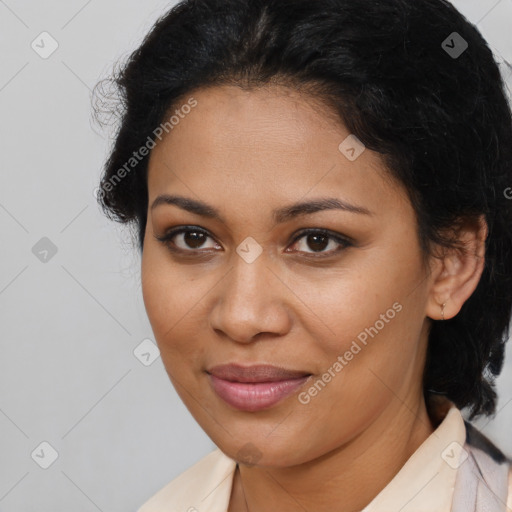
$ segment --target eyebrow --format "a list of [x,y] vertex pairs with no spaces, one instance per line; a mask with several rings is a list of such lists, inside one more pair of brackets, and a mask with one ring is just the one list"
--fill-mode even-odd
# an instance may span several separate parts
[[[364,207],[351,204],[338,198],[321,198],[312,200],[294,203],[290,205],[273,210],[273,219],[276,224],[285,222],[297,217],[314,213],[326,210],[342,210],[352,213],[368,215],[375,215],[373,212]],[[153,202],[151,206],[151,211],[162,204],[173,205],[189,212],[226,223],[224,219],[218,210],[205,202],[177,195],[172,195],[164,194],[158,196]]]

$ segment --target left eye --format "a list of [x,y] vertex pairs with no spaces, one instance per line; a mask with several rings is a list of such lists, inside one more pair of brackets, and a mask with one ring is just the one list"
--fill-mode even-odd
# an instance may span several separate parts
[[[306,230],[294,238],[294,246],[299,240],[304,239],[304,245],[314,249],[312,253],[308,253],[309,252],[299,250],[299,252],[304,252],[311,254],[317,253],[330,255],[331,254],[339,251],[352,245],[350,241],[339,235],[323,230]],[[322,250],[329,246],[329,241],[334,242],[334,245],[342,246],[340,248],[327,251]]]

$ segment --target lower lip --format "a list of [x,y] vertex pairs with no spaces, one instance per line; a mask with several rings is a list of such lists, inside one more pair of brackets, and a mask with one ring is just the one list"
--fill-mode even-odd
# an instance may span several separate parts
[[216,393],[228,404],[240,410],[253,412],[271,407],[286,397],[293,393],[299,388],[308,380],[310,376],[306,376],[299,378],[272,382],[252,383],[231,382],[209,374],[211,384]]

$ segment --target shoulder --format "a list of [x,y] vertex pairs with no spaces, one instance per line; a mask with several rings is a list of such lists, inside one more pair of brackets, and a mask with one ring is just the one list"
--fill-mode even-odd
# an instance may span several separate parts
[[[464,447],[467,453],[468,463],[463,464],[459,469],[461,484],[461,491],[463,487],[466,501],[469,494],[475,494],[473,501],[485,509],[484,505],[493,510],[505,510],[505,502],[509,507],[512,502],[512,458],[508,456],[478,429],[469,422],[465,420],[466,434],[466,442]],[[475,482],[470,485],[469,478]],[[462,485],[462,480],[467,481]]]
[[498,464],[505,464],[512,465],[512,458],[508,456],[488,438],[485,435],[469,422],[465,420],[466,434],[466,443],[472,447],[472,448],[480,450]]
[[221,450],[217,448],[183,472],[161,489],[139,508],[137,512],[172,512],[176,510],[191,511],[208,509],[207,504],[223,504],[228,505],[234,473],[236,466],[236,462],[225,455]]

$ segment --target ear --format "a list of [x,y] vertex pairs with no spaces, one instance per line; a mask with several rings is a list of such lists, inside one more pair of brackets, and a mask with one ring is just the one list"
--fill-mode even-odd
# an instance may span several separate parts
[[442,320],[442,306],[445,302],[444,316],[446,320],[457,315],[465,302],[472,294],[477,286],[484,268],[485,258],[485,244],[488,234],[488,226],[483,215],[476,222],[467,220],[462,222],[454,230],[455,235],[464,248],[460,249],[447,249],[441,248],[444,254],[433,257],[432,264],[433,269],[431,274],[432,282],[427,304],[426,315],[435,320]]

